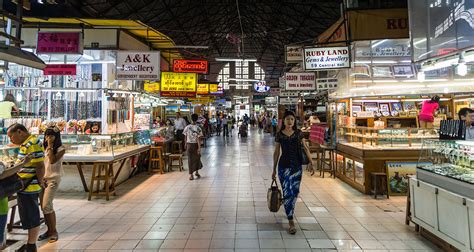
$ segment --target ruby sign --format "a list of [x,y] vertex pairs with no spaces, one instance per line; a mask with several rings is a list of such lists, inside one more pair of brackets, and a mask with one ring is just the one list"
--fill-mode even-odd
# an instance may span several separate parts
[[173,72],[186,73],[194,73],[207,74],[209,69],[208,66],[208,61],[204,60],[191,60],[181,59],[177,59],[173,61]]
[[38,32],[37,39],[37,44],[36,53],[41,54],[59,53],[64,54],[82,54],[83,49],[82,46],[82,34],[79,32]]
[[74,64],[48,64],[43,70],[43,74],[46,75],[76,75],[76,65]]

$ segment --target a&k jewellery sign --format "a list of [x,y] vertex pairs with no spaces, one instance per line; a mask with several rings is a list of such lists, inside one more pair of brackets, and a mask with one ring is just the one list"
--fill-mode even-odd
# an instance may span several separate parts
[[286,85],[285,89],[289,91],[302,91],[309,90],[313,91],[316,90],[316,77],[315,72],[286,72],[285,75],[286,81]]
[[288,63],[301,63],[303,60],[303,50],[302,46],[285,46],[285,61]]
[[158,51],[138,52],[140,51],[118,51],[117,53],[116,64],[117,68],[116,75],[116,80],[160,80],[160,52]]
[[266,82],[262,80],[262,81],[255,82],[254,86],[254,90],[259,93],[264,93],[269,91],[270,89],[270,87],[266,85]]
[[304,62],[305,70],[322,70],[327,69],[350,68],[350,52],[349,47],[345,46],[343,47],[324,47],[308,48],[304,48]]

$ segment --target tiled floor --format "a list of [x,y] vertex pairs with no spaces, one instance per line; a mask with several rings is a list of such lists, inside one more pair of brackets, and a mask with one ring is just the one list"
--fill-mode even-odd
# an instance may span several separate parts
[[[267,134],[252,131],[249,139],[239,139],[235,136],[227,141],[214,137],[208,141],[208,147],[204,149],[202,179],[189,182],[187,173],[176,171],[162,175],[141,174],[118,186],[118,196],[108,202],[103,199],[86,200],[86,194],[61,194],[54,203],[57,210],[60,241],[51,244],[40,243],[41,251],[231,251],[404,251],[436,251],[435,247],[414,232],[412,227],[404,226],[405,197],[393,197],[389,200],[383,199],[376,200],[358,192],[339,180],[305,174],[296,210],[298,229],[297,235],[286,234],[287,222],[282,209],[276,214],[269,212],[266,204],[266,192],[270,182],[273,146],[272,138]],[[12,234],[13,238],[26,238],[21,234]]]

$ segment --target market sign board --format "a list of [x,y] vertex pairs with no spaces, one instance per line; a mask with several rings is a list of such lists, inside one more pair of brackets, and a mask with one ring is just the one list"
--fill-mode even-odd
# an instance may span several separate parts
[[302,46],[285,46],[285,59],[286,63],[301,63],[303,60],[303,50]]
[[314,72],[287,72],[286,74],[285,72],[286,85],[285,89],[291,91],[301,91],[312,90],[310,91],[316,90],[316,81],[315,83],[316,76]]
[[68,75],[76,75],[76,64],[48,64],[43,70],[43,74],[46,75],[63,75],[61,76]]
[[210,83],[209,92],[210,95],[219,96],[223,95],[224,93],[224,84],[222,83]]
[[160,51],[142,51],[117,51],[116,64],[117,68],[116,75],[116,80],[160,80]]
[[329,69],[350,68],[350,52],[349,47],[345,46],[343,47],[324,47],[308,48],[304,48],[304,62],[305,70],[320,70]]
[[197,94],[200,95],[205,95],[209,94],[209,84],[207,83],[198,83],[197,86]]
[[255,82],[254,86],[254,90],[259,93],[264,93],[269,91],[270,89],[270,87],[266,85],[266,81],[257,81],[259,82]]
[[149,81],[148,80],[144,82],[144,90],[150,93],[158,93],[160,90],[160,84],[159,82]]
[[338,79],[334,78],[325,78],[323,79],[317,79],[316,81],[317,91],[333,90],[337,88],[338,86]]
[[193,73],[183,73],[165,72],[161,72],[161,96],[168,97],[195,97],[196,95],[197,78],[197,74]]
[[44,32],[40,31],[37,35],[36,54],[53,54],[57,53],[62,54],[83,54],[83,37],[81,32]]
[[207,74],[209,70],[209,64],[207,60],[194,60],[180,59],[176,59],[174,60],[173,61],[173,72],[186,73],[194,73]]

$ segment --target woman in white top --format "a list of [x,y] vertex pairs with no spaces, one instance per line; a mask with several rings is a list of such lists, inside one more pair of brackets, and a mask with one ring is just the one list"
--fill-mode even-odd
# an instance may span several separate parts
[[45,152],[45,157],[44,161],[45,165],[45,172],[44,177],[45,185],[43,185],[44,190],[42,197],[41,205],[44,216],[45,222],[48,228],[46,232],[39,236],[39,240],[49,239],[49,243],[58,241],[58,233],[56,227],[56,219],[55,212],[53,208],[53,200],[61,179],[64,174],[62,163],[65,152],[65,148],[62,144],[60,132],[59,128],[55,127],[49,127],[45,132],[44,146]]
[[193,172],[197,176],[195,177],[200,178],[201,177],[198,170],[202,168],[201,155],[200,137],[203,136],[203,132],[200,126],[196,124],[198,118],[198,114],[194,114],[190,117],[192,118],[192,123],[185,128],[183,133],[186,137],[186,148],[188,156],[188,164],[190,177],[189,180],[194,180]]

